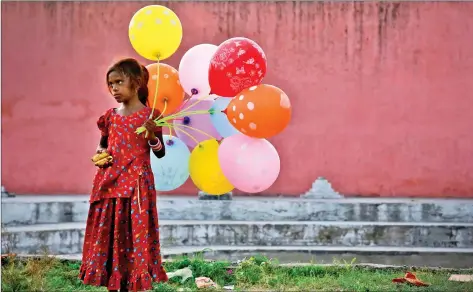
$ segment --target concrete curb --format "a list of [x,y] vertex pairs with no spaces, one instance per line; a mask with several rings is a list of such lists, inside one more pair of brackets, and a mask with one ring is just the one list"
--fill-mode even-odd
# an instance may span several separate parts
[[[158,197],[158,211],[160,220],[223,220],[246,221],[355,221],[378,222],[452,222],[473,223],[473,200],[460,200],[380,198],[306,199],[295,198],[241,197],[230,200],[212,201],[186,197]],[[13,226],[37,224],[53,224],[69,222],[85,222],[89,206],[88,199],[84,196],[21,196],[21,197],[2,199],[2,223],[8,227]]]
[[[440,272],[463,273],[473,273],[473,268],[455,268],[433,267],[428,266],[424,267],[416,266],[410,266],[388,265],[368,263],[358,264],[328,264],[306,263],[287,263],[283,264],[273,264],[277,267],[284,268],[312,267],[335,268],[347,268],[375,270],[388,270],[411,271],[436,271]],[[81,260],[68,258],[64,255],[46,255],[48,257],[56,258],[62,262],[81,262]],[[16,254],[15,257],[21,260],[34,259],[42,259],[45,255],[32,255]],[[238,266],[238,262],[232,262],[226,269],[236,269]],[[171,263],[177,261],[173,259],[163,259],[163,263]],[[205,262],[211,263],[218,262],[218,260],[204,259]],[[1,255],[2,259],[10,255]],[[193,259],[193,256],[188,258]]]

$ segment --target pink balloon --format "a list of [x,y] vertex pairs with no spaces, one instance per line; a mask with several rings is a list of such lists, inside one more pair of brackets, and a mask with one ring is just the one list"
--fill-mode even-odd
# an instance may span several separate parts
[[[185,144],[192,148],[193,148],[198,144],[193,139],[183,132],[187,133],[200,142],[213,138],[219,140],[221,137],[216,129],[213,125],[211,120],[210,113],[199,113],[201,114],[190,115],[179,118],[173,121],[176,134]],[[183,107],[186,112],[191,111],[207,111],[213,106],[213,100],[199,100],[195,97],[189,100]],[[198,132],[191,127],[199,130]],[[207,134],[200,133],[202,132]]]
[[199,44],[189,49],[182,58],[179,65],[179,77],[181,85],[187,94],[195,97],[204,98],[209,95],[211,90],[209,84],[208,69],[212,58],[218,47],[212,44]]
[[258,139],[249,137],[243,134],[236,134],[224,139],[220,145],[218,153],[220,165],[225,176],[237,189],[249,193],[254,193],[261,192],[269,188],[276,180],[280,171],[280,159],[276,149],[270,142],[265,139]]

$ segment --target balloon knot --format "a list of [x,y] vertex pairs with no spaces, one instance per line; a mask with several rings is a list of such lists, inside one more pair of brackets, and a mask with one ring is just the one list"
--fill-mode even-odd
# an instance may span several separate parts
[[175,143],[174,142],[173,140],[169,140],[165,143],[169,146],[171,146]]
[[199,93],[199,91],[197,89],[193,88],[191,90],[192,95],[195,95]]
[[227,108],[226,108],[220,112],[223,112],[221,113],[227,114]]
[[187,116],[186,115],[183,119],[183,123],[184,125],[188,125],[190,122],[190,118]]

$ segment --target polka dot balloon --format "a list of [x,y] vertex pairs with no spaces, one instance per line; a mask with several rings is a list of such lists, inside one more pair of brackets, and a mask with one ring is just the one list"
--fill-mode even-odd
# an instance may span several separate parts
[[280,89],[274,86],[265,84],[250,87],[240,92],[230,103],[227,108],[226,113],[230,122],[235,128],[249,137],[260,138],[269,138],[278,134],[284,130],[289,123],[291,118],[291,104],[287,95]]
[[[158,92],[156,98],[157,98],[155,108],[165,115],[168,115],[178,109],[184,100],[185,94],[184,90],[181,85],[179,79],[178,71],[171,66],[163,63],[159,63],[159,79]],[[149,70],[148,92],[149,90],[148,103],[151,107],[154,103],[154,100],[158,77],[158,63],[154,63],[145,67]]]

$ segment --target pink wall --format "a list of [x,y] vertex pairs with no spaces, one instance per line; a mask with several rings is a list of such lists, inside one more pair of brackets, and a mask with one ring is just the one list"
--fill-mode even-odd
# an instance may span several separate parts
[[[473,196],[473,3],[432,2],[399,4],[297,2],[275,3],[224,2],[206,3],[165,3],[179,15],[184,27],[184,40],[178,52],[166,62],[176,67],[184,52],[196,44],[207,42],[217,44],[232,36],[245,36],[256,40],[267,53],[269,69],[265,82],[283,88],[293,102],[293,121],[284,133],[271,140],[279,151],[283,163],[279,181],[268,192],[273,193],[298,194],[306,192],[317,175],[327,177],[340,192],[350,194],[393,196]],[[143,2],[2,2],[2,185],[12,192],[45,194],[52,193],[85,193],[89,191],[94,169],[89,160],[99,137],[95,122],[100,113],[114,104],[104,88],[104,72],[114,59],[125,56],[136,56],[128,41],[127,30],[129,21],[135,11],[149,3]],[[191,183],[177,193],[196,194]]]

